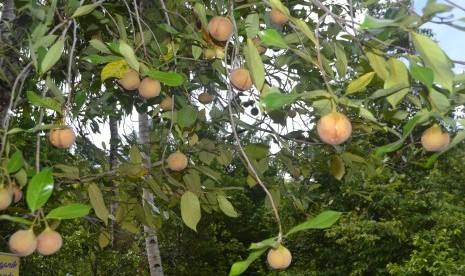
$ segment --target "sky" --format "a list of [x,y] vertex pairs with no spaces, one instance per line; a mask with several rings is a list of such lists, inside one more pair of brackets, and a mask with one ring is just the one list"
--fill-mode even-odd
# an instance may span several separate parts
[[[445,52],[452,60],[465,61],[465,49],[463,49],[465,44],[465,31],[461,31],[449,26],[442,24],[427,23],[423,27],[432,29],[434,34],[434,38]],[[440,16],[446,17],[450,15],[455,19],[465,18],[465,11],[461,10],[457,8],[453,8],[452,12],[440,14]],[[419,15],[423,14],[422,9],[426,6],[427,0],[415,0],[415,10]],[[455,72],[460,73],[465,71],[465,65],[456,65]],[[460,6],[465,8],[465,0],[450,0],[454,3]],[[450,5],[443,0],[437,0],[437,3],[445,4]],[[456,24],[460,25],[465,27],[465,21],[463,22],[456,22]]]

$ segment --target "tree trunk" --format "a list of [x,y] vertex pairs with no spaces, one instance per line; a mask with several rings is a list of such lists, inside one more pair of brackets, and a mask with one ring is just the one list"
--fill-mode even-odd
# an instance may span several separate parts
[[[4,124],[6,124],[5,119],[8,112],[8,107],[10,102],[11,96],[11,90],[15,75],[8,64],[13,61],[12,59],[17,58],[16,54],[12,56],[12,50],[7,50],[7,45],[13,45],[12,34],[7,31],[6,24],[2,21],[8,22],[12,22],[16,19],[15,9],[15,5],[13,0],[6,0],[3,4],[2,13],[0,19],[0,52],[4,53],[0,58],[0,66],[4,71],[6,79],[0,79],[0,127],[9,127]],[[13,63],[14,65],[17,61]]]
[[[110,115],[109,117],[110,133],[110,153],[109,157],[110,171],[116,168],[118,164],[118,157],[117,159],[118,151],[119,138],[118,131],[118,118],[114,116]],[[117,222],[111,219],[110,224],[110,229],[111,237],[110,244],[113,249],[115,248],[115,242],[116,230]],[[118,208],[118,204],[116,201],[111,203],[110,207],[110,211],[112,215],[116,217],[116,213]],[[113,190],[113,194],[117,199],[118,194],[117,190],[115,186],[114,181],[111,181],[110,185],[112,186]],[[116,103],[114,103],[114,107],[116,108]]]
[[[148,227],[144,225],[144,231],[146,236],[145,240],[146,246],[146,250],[148,261],[150,268],[150,276],[163,276],[163,270],[161,260],[160,250],[159,250],[157,234],[155,230]],[[150,140],[149,136],[149,132],[148,117],[147,113],[139,113],[139,141],[144,149],[148,148]],[[142,199],[144,204],[146,203],[153,204],[154,202],[153,194],[149,191],[143,187],[143,192]],[[144,165],[150,167],[150,154],[143,154]],[[143,152],[147,152],[145,149]]]

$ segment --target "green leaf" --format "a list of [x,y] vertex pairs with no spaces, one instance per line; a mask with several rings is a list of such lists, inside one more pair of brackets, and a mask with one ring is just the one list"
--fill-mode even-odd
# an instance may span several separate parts
[[432,88],[429,91],[430,101],[433,106],[441,113],[445,113],[449,111],[450,107],[450,103],[448,97]]
[[136,56],[135,55],[133,48],[126,43],[125,41],[121,40],[119,42],[119,50],[121,54],[125,59],[128,65],[134,69],[135,71],[139,72],[140,66],[140,64]]
[[334,177],[340,181],[344,175],[345,173],[345,167],[343,162],[339,155],[336,154],[332,156],[331,161],[331,172]]
[[453,7],[448,5],[442,4],[440,4],[435,1],[428,1],[427,5],[422,9],[424,18],[425,17],[431,17],[439,13],[442,13],[451,11],[453,8]]
[[376,73],[381,79],[385,80],[389,77],[389,72],[387,68],[387,63],[384,57],[382,52],[368,48],[368,49],[365,50],[365,53],[369,61],[370,65]]
[[128,67],[125,59],[119,59],[121,60],[114,61],[109,63],[105,65],[101,72],[101,80],[104,81],[109,78],[115,78],[119,79],[123,77],[126,73],[130,71]]
[[360,25],[360,29],[378,29],[387,27],[398,26],[398,24],[396,24],[394,20],[378,19],[373,17],[369,15],[365,15],[365,17],[364,22]]
[[163,30],[173,35],[175,35],[179,33],[176,29],[169,25],[165,23],[161,23],[156,25],[161,28]]
[[183,84],[185,80],[183,76],[183,75],[177,73],[171,72],[168,73],[160,71],[155,70],[151,70],[146,73],[146,74],[151,77],[169,86],[175,87],[179,86]]
[[345,95],[349,95],[365,89],[369,84],[373,78],[375,73],[373,72],[369,72],[354,80],[350,82],[346,90]]
[[429,68],[419,66],[414,62],[410,62],[410,72],[412,76],[415,80],[419,81],[426,85],[430,89],[433,85],[434,75],[433,71]]
[[239,215],[236,211],[233,206],[224,195],[219,194],[217,195],[217,199],[219,206],[219,207],[223,213],[230,217],[238,217]]
[[291,17],[290,19],[292,23],[294,23],[299,30],[313,42],[313,44],[317,44],[317,41],[315,37],[314,33],[307,24],[306,22],[300,19],[295,18]]
[[427,36],[416,33],[412,33],[413,35],[413,42],[415,49],[419,52],[421,57],[424,62],[425,66],[433,70],[434,76],[434,81],[443,87],[451,92],[453,91],[453,84],[454,74],[452,70],[453,65],[451,61],[437,44],[437,43]]
[[95,3],[92,4],[84,5],[76,9],[72,16],[74,18],[81,16],[86,15],[92,12],[95,8],[99,6],[99,4]]
[[41,73],[43,74],[50,70],[53,66],[57,63],[61,56],[64,48],[65,38],[60,38],[54,45],[50,47],[42,61],[40,63]]
[[284,39],[278,31],[274,29],[267,29],[260,31],[258,34],[261,40],[266,46],[271,47],[276,47],[285,49],[289,49],[289,47]]
[[38,95],[31,91],[27,91],[27,97],[29,101],[32,105],[49,109],[53,110],[61,114],[62,114],[62,109],[60,104],[54,99],[50,97],[43,97],[39,95]]
[[32,223],[32,222],[26,219],[20,217],[16,217],[7,215],[0,215],[0,220],[8,220],[14,222],[23,224],[27,225],[31,225]]
[[347,57],[342,44],[337,42],[336,41],[335,45],[336,65],[335,63],[336,69],[340,77],[344,77],[346,75],[348,66],[348,62]]
[[205,6],[203,4],[196,2],[194,6],[194,10],[197,15],[199,18],[203,27],[205,30],[208,29],[208,23],[207,19]]
[[247,38],[247,45],[245,49],[245,56],[248,67],[254,84],[258,91],[262,91],[264,83],[265,77],[265,72],[263,63],[260,55],[255,45],[252,40],[253,39]]
[[250,264],[262,255],[267,249],[267,247],[261,249],[252,251],[249,255],[246,260],[234,263],[231,268],[229,275],[232,276],[239,275],[246,271]]
[[192,127],[195,123],[197,119],[197,111],[192,107],[187,105],[183,107],[177,112],[177,123],[180,127],[181,129],[188,128]]
[[59,207],[52,210],[47,214],[46,218],[49,219],[73,219],[82,217],[88,215],[89,212],[92,207],[88,205],[78,204],[73,203],[75,204],[71,204],[64,206]]
[[104,225],[108,225],[108,221],[109,211],[106,206],[103,197],[102,193],[98,186],[95,183],[91,183],[88,188],[88,192],[90,201],[93,208],[98,218],[99,218],[106,224]]
[[245,146],[244,149],[247,155],[251,158],[257,160],[259,160],[263,158],[268,156],[270,147],[269,145],[261,143],[253,143]]
[[198,198],[197,195],[190,191],[187,191],[182,195],[180,204],[181,206],[181,215],[184,222],[187,226],[197,232],[196,227],[199,221],[200,221],[201,215],[200,203]]
[[112,54],[111,50],[109,49],[107,45],[102,42],[101,40],[97,39],[93,39],[91,40],[90,41],[90,45],[94,48],[103,53],[108,54]]
[[54,181],[51,170],[50,168],[45,168],[40,172],[33,176],[28,186],[26,196],[26,201],[29,208],[32,213],[41,207],[47,202],[53,191]]
[[247,37],[252,39],[257,36],[259,29],[259,15],[256,13],[251,13],[246,17],[245,24],[245,28],[247,36]]
[[303,230],[312,229],[323,229],[328,228],[334,224],[340,217],[342,213],[334,211],[329,210],[321,213],[315,217],[310,219],[307,221],[292,228],[286,235],[286,236]]
[[[410,85],[408,73],[406,65],[401,61],[392,57],[388,62],[388,66],[389,76],[386,80],[384,86],[385,90],[390,88],[401,84],[407,87]],[[394,93],[387,97],[387,100],[391,105],[394,109],[400,103],[409,92],[409,88],[405,88]]]
[[249,250],[253,250],[265,248],[271,247],[275,247],[279,244],[276,238],[269,238],[267,239],[256,243],[252,243],[249,248]]
[[22,168],[24,164],[24,160],[21,152],[20,151],[16,151],[10,158],[8,161],[7,165],[7,169],[8,173],[12,174],[17,172],[18,171]]
[[268,94],[260,101],[261,105],[269,111],[278,109],[286,105],[288,105],[296,101],[301,95],[302,94],[292,93],[287,94],[279,93],[272,93]]
[[48,88],[52,91],[54,97],[61,106],[65,101],[64,97],[61,90],[58,88],[50,77],[51,76],[47,75],[46,80],[46,84]]
[[130,149],[129,151],[130,159],[133,164],[141,164],[142,162],[142,157],[141,153],[136,145],[133,145]]

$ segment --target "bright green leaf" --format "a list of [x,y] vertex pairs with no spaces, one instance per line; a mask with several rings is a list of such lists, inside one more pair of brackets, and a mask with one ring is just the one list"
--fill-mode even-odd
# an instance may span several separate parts
[[186,105],[177,112],[177,123],[180,127],[181,129],[188,128],[192,127],[195,123],[197,119],[197,112],[193,107],[189,106]]
[[246,271],[250,264],[262,255],[267,249],[267,247],[261,249],[252,251],[246,260],[234,263],[231,268],[229,275],[232,276],[239,275]]
[[345,95],[349,95],[365,89],[369,84],[373,78],[375,73],[373,72],[369,72],[354,80],[350,82],[346,90]]
[[28,186],[26,194],[26,201],[29,208],[32,213],[44,205],[47,202],[53,191],[54,185],[54,181],[51,170],[50,168],[45,168],[40,172],[33,176]]
[[343,162],[339,155],[336,154],[332,156],[331,161],[331,172],[334,177],[340,181],[344,175],[345,173],[345,167]]
[[261,40],[266,46],[271,47],[276,47],[285,49],[289,49],[289,47],[284,39],[278,31],[274,29],[267,29],[260,31],[258,34]]
[[171,72],[164,72],[156,70],[151,70],[147,72],[147,75],[153,78],[158,80],[166,85],[170,86],[175,87],[179,86],[183,84],[185,80],[183,76],[183,75],[177,73]]
[[333,211],[329,210],[330,211],[325,211],[321,213],[315,217],[310,219],[307,221],[292,228],[286,235],[286,236],[303,230],[312,229],[323,229],[331,227],[340,217],[342,213],[340,212]]
[[22,168],[24,164],[24,160],[21,152],[20,151],[16,151],[10,158],[7,163],[7,169],[8,173],[12,174],[17,172]]
[[73,219],[82,217],[87,215],[92,207],[88,205],[78,204],[70,204],[68,205],[59,207],[52,210],[47,214],[46,218],[49,219]]
[[29,101],[32,105],[49,109],[53,110],[61,114],[62,113],[62,109],[60,104],[54,99],[50,97],[43,97],[39,95],[38,95],[31,91],[27,91],[27,97]]

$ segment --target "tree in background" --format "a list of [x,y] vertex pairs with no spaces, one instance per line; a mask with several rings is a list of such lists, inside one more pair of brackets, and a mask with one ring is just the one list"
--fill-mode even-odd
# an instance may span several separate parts
[[[449,268],[462,254],[443,255],[441,264],[429,264],[433,254],[449,252],[461,233],[437,235],[437,231],[457,226],[437,215],[446,211],[459,218],[463,202],[456,202],[460,188],[453,192],[442,186],[435,187],[433,194],[423,192],[437,173],[461,172],[456,170],[438,170],[439,157],[450,150],[455,153],[465,137],[463,129],[464,75],[453,73],[454,64],[432,39],[418,30],[437,15],[451,11],[454,6],[429,1],[419,16],[406,0],[377,6],[371,1],[350,1],[340,4],[329,1],[239,1],[229,2],[135,1],[48,1],[39,2],[5,1],[2,5],[0,73],[2,140],[0,153],[3,184],[0,189],[4,221],[6,242],[19,255],[27,256],[37,248],[39,252],[60,250],[61,240],[49,232],[64,233],[65,241],[79,240],[78,232],[92,238],[80,252],[109,253],[109,262],[93,261],[90,271],[98,275],[121,252],[134,249],[123,256],[143,274],[163,275],[163,254],[159,233],[182,222],[192,230],[208,229],[210,233],[234,238],[227,249],[206,253],[226,252],[235,259],[250,242],[250,256],[231,265],[230,275],[238,275],[250,268],[262,272],[269,268],[252,262],[265,253],[271,267],[284,268],[292,261],[283,245],[295,251],[293,268],[302,273],[348,274],[395,273],[405,270],[424,273],[459,273],[463,267]],[[248,239],[241,230],[249,221],[254,206],[268,229]],[[103,122],[109,122],[110,144],[99,149],[88,136],[102,131]],[[121,128],[120,121],[138,112],[138,137]],[[167,265],[169,272],[192,273],[190,260],[184,259],[186,266]],[[19,233],[32,242],[15,242],[13,228],[30,227]],[[85,217],[74,234],[70,223],[61,220]],[[241,224],[226,224],[214,214],[222,213]],[[168,265],[177,246],[166,242]],[[323,232],[301,230],[330,228],[340,217],[345,212],[338,225]],[[361,24],[354,21],[355,15],[368,13]],[[310,239],[314,249],[302,246],[301,239]],[[461,29],[460,20],[452,20],[446,24]],[[301,259],[308,254],[314,257],[310,263]],[[424,202],[425,210],[414,204],[419,200]],[[138,260],[144,251],[148,262]],[[320,235],[317,241],[305,234]],[[226,261],[217,266],[224,272]],[[376,253],[380,257],[365,261]],[[460,157],[449,157],[460,162]]]

